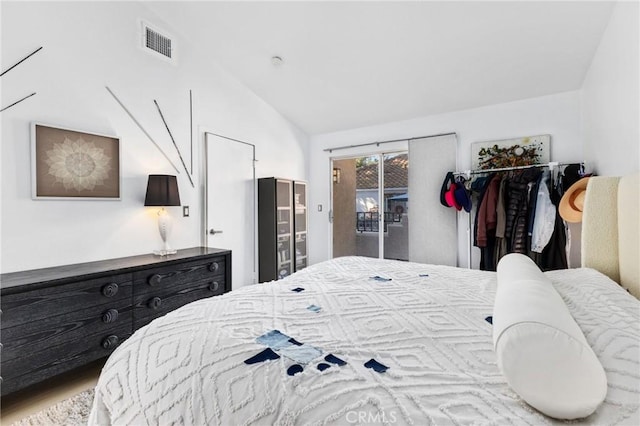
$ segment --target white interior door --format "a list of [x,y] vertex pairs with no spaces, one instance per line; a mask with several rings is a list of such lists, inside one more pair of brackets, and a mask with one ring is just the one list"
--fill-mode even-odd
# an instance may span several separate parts
[[206,133],[205,141],[206,159],[206,220],[207,246],[232,250],[232,284],[233,290],[256,282],[256,201],[253,145]]

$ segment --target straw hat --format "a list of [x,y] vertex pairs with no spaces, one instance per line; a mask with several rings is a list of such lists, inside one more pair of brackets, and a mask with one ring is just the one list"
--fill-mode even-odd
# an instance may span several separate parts
[[582,218],[584,204],[584,200],[589,177],[585,177],[576,182],[568,188],[564,194],[560,202],[559,209],[560,216],[567,222],[576,223],[581,222]]

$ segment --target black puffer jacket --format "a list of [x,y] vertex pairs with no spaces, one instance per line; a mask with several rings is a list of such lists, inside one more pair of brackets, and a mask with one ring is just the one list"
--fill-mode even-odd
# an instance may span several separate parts
[[528,169],[515,175],[507,181],[507,185],[505,194],[506,214],[505,239],[507,239],[509,252],[521,253],[526,254],[528,251],[527,243],[528,239],[528,216],[529,194],[542,172],[538,169]]

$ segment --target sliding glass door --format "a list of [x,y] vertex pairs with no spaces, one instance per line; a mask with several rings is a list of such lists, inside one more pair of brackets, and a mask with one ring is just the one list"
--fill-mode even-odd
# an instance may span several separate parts
[[333,257],[356,255],[361,256],[402,260],[408,260],[408,152],[399,152],[332,159],[332,197]]

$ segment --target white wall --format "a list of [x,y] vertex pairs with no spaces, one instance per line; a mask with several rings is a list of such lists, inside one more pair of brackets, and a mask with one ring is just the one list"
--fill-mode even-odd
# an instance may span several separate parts
[[[344,151],[324,152],[325,148],[404,138],[408,138],[453,132],[458,134],[458,170],[470,169],[470,144],[475,142],[541,134],[551,134],[551,157],[552,161],[571,162],[583,161],[580,122],[580,94],[577,90],[559,94],[420,118],[310,137],[310,192],[310,262],[315,263],[329,258],[330,226],[328,213],[330,204],[330,157],[335,156],[364,154],[371,151],[406,149],[406,141],[384,145],[349,149]],[[458,212],[458,265],[467,266],[467,243],[466,224],[468,215]],[[317,212],[318,204],[323,204],[323,212]]]
[[[180,162],[152,101],[159,102],[185,159],[189,164],[189,88],[194,92],[194,131],[204,129],[257,144],[257,177],[273,175],[306,180],[307,136],[206,57],[206,52],[200,51],[139,2],[2,2],[2,70],[6,68],[40,45],[43,50],[2,77],[1,106],[34,91],[38,94],[2,114],[1,148],[2,204],[1,267],[4,272],[148,253],[160,246],[154,210],[143,207],[147,176],[151,173],[175,174],[174,170],[104,89],[109,85],[179,167]],[[122,177],[122,199],[118,201],[33,201],[30,190],[30,143],[29,124],[31,120],[98,133],[118,135],[121,139]],[[190,205],[191,217],[181,218],[181,207],[169,208],[174,220],[172,246],[182,248],[199,245],[202,203],[202,135],[194,135],[194,179],[196,187],[192,188],[184,172],[178,175],[182,205]],[[138,19],[144,19],[177,38],[178,64],[172,65],[141,51]],[[212,208],[223,208],[234,200],[224,200]]]
[[640,14],[638,2],[619,2],[615,7],[609,22],[584,81],[582,91],[582,102],[584,137],[584,157],[599,175],[622,175],[639,170],[640,158],[640,113],[639,109],[640,49]]

